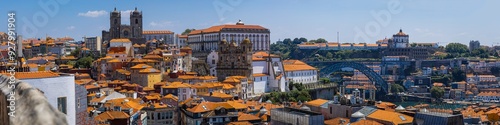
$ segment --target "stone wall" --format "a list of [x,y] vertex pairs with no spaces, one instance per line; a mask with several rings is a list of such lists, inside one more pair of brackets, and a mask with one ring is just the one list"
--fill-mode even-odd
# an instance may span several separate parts
[[[0,96],[4,96],[0,98],[0,119],[8,117],[11,125],[67,125],[66,116],[48,103],[44,94],[39,91],[35,88],[31,86],[27,83],[16,80],[14,84],[9,84],[9,80],[8,76],[0,75]],[[14,97],[15,101],[14,107],[15,107],[13,117],[8,114],[4,114],[11,112],[11,107],[6,107],[13,104],[9,99],[13,99]],[[14,96],[11,96],[10,93],[14,93]],[[0,121],[0,124],[5,124]]]

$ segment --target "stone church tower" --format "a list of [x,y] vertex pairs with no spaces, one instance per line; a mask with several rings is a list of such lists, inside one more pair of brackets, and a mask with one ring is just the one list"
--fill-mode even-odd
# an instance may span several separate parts
[[138,11],[136,7],[134,11],[130,12],[130,23],[129,25],[121,23],[121,12],[115,8],[113,9],[115,10],[110,13],[110,27],[109,31],[102,31],[103,45],[105,48],[109,47],[109,43],[111,39],[126,38],[130,39],[132,42],[132,44],[143,44],[147,41],[142,37],[143,29],[143,19],[142,12]]
[[218,79],[218,81],[222,81],[226,79],[226,77],[231,76],[244,76],[251,80],[253,79],[252,72],[252,45],[251,41],[247,38],[246,38],[242,41],[240,45],[237,45],[236,41],[232,39],[230,43],[228,43],[224,37],[224,39],[220,42],[218,43],[218,47],[217,52],[218,50],[219,61],[217,62],[217,66],[216,70]]

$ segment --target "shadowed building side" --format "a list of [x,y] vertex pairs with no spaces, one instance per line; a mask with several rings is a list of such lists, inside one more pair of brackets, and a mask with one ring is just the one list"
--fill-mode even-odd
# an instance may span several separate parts
[[[4,75],[0,75],[0,96],[2,96],[0,101],[0,114],[1,120],[5,116],[9,117],[10,125],[67,125],[66,116],[52,107],[42,93],[35,88],[31,86],[27,83],[17,80],[13,83],[16,87],[13,89],[9,88],[9,78]],[[6,114],[2,114],[11,110],[5,109],[9,102],[2,98],[8,98],[10,92],[14,92],[15,102],[15,117],[10,117]],[[1,124],[4,125],[3,121],[0,121]]]

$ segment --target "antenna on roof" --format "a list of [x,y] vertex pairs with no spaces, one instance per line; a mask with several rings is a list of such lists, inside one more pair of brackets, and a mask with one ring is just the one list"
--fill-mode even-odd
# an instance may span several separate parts
[[339,38],[339,32],[337,32],[337,43],[340,43]]

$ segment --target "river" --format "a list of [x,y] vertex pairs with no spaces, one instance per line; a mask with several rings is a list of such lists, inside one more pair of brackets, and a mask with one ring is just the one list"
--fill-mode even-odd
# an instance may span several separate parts
[[465,105],[457,104],[448,104],[444,103],[440,104],[435,104],[424,102],[394,102],[394,104],[398,106],[401,105],[405,108],[409,106],[413,106],[421,104],[429,104],[429,108],[444,109],[450,109],[452,110],[457,108],[461,108],[465,107]]

